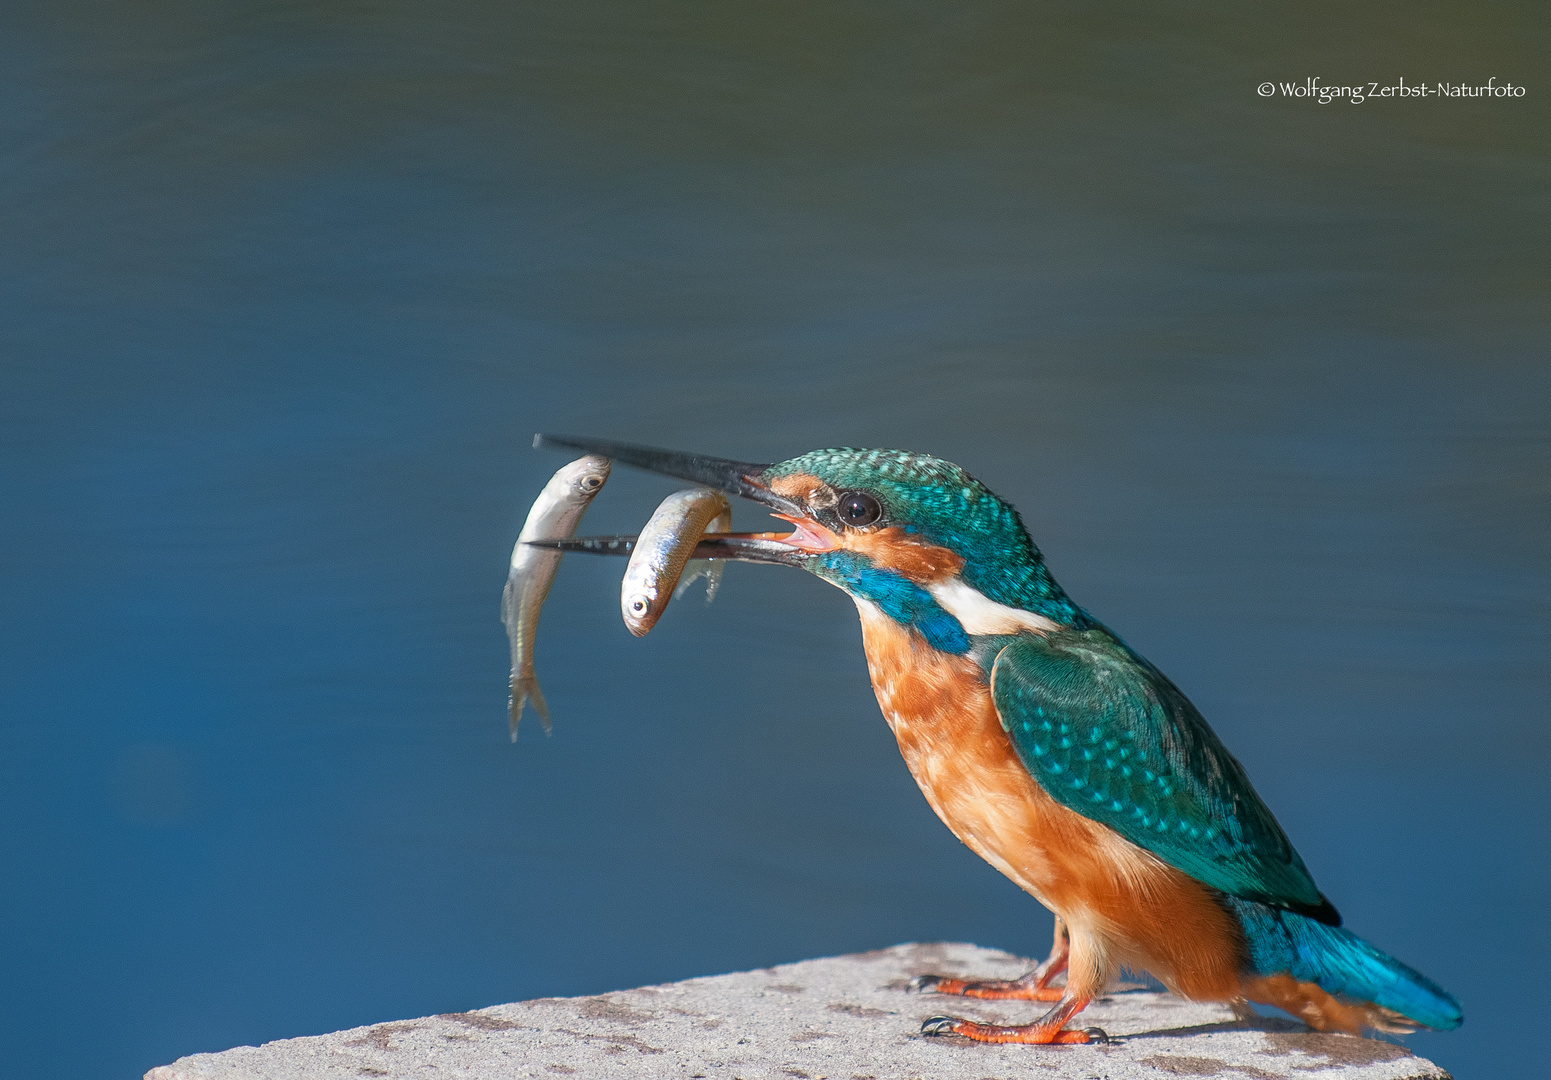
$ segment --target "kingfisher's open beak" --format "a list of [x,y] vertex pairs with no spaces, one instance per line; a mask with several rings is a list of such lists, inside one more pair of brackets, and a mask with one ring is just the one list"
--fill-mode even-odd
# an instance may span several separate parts
[[[761,503],[775,511],[776,515],[799,524],[798,534],[714,534],[707,537],[694,551],[694,557],[732,559],[742,561],[791,564],[804,552],[783,539],[787,535],[798,536],[807,514],[802,505],[771,490],[759,479],[770,465],[737,461],[644,446],[578,437],[536,434],[532,445],[539,449],[569,449],[605,456],[612,460],[679,479],[683,479]],[[536,542],[536,546],[601,554],[630,554],[634,537],[600,537]]]

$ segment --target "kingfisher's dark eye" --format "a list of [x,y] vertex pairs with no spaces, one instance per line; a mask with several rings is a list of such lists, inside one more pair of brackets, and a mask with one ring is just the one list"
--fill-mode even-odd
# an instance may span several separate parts
[[871,495],[861,491],[851,491],[840,494],[836,510],[839,519],[848,526],[863,527],[873,524],[882,517],[882,508],[877,499]]

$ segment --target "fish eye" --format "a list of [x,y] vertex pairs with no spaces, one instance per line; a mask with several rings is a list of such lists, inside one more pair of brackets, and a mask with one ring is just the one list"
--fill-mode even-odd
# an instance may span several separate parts
[[629,603],[630,609],[633,614],[637,616],[643,616],[647,613],[649,606],[648,598],[643,594],[637,594],[631,598]]
[[595,491],[603,485],[603,479],[595,474],[590,474],[582,478],[579,485],[583,491],[589,492]]
[[868,493],[859,491],[848,491],[840,495],[836,509],[837,516],[845,525],[861,528],[877,522],[882,516],[882,508],[878,500]]

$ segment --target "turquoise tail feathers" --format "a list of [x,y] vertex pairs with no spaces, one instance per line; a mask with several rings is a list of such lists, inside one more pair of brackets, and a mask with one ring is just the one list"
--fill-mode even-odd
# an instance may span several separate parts
[[1242,925],[1248,941],[1251,967],[1262,976],[1286,972],[1299,981],[1313,982],[1332,995],[1346,1000],[1371,1002],[1433,1030],[1452,1030],[1462,1023],[1462,1012],[1457,1000],[1426,977],[1343,928],[1326,925],[1309,918],[1252,901],[1229,897],[1228,904]]

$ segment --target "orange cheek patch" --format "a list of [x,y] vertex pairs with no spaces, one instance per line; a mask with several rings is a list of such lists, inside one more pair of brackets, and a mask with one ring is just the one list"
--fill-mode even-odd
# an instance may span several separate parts
[[865,533],[845,533],[842,538],[843,546],[866,556],[876,565],[896,572],[920,584],[935,582],[957,574],[965,561],[950,549],[923,543],[913,538],[902,528],[896,526]]

